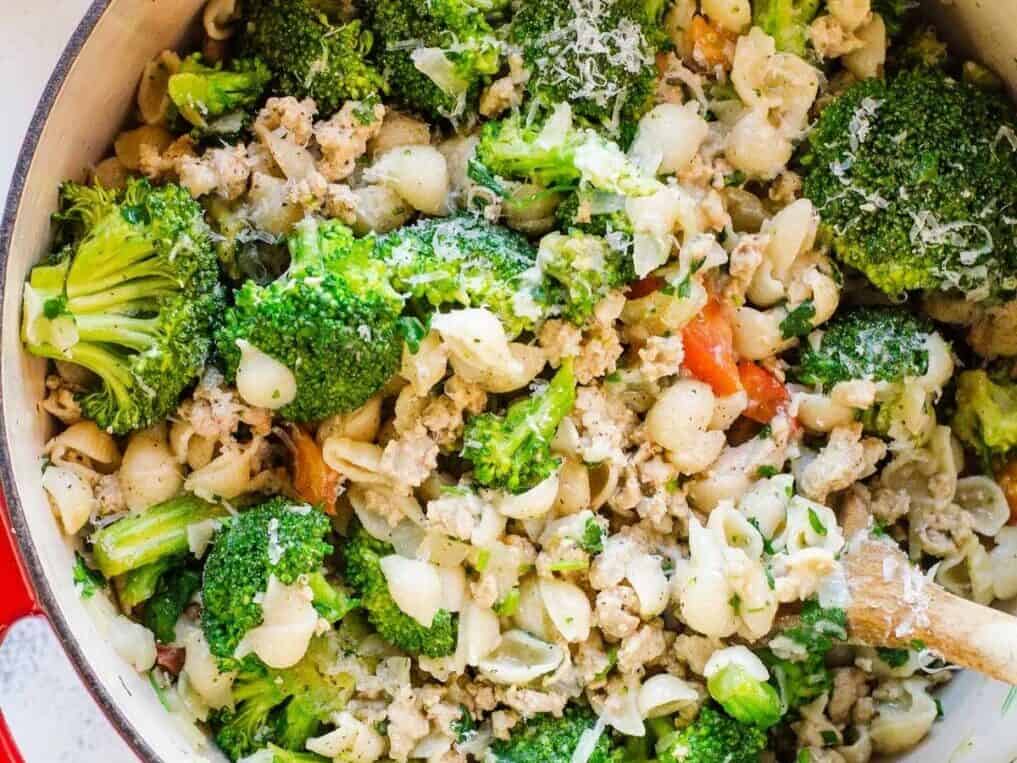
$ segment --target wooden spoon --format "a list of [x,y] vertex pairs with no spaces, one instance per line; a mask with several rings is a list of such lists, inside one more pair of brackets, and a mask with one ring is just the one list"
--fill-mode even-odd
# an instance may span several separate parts
[[890,539],[873,538],[867,528],[853,535],[842,558],[852,599],[847,609],[848,630],[851,638],[873,646],[906,647],[916,639],[949,662],[1017,686],[1017,618],[986,606],[980,605],[952,594],[924,576]]

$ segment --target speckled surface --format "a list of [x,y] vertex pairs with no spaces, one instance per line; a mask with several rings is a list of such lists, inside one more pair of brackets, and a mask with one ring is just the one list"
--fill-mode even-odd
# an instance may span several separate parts
[[[15,625],[0,648],[0,706],[28,763],[133,763],[137,760],[117,735],[87,694],[45,621],[34,618]],[[0,122],[0,198],[5,198],[15,157],[43,86],[69,36],[88,5],[88,0],[0,0],[0,92],[4,93],[4,115]]]

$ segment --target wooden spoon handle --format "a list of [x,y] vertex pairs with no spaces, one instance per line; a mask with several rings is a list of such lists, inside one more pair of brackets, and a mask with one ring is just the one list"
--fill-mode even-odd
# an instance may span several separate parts
[[1017,618],[956,596],[924,577],[893,544],[856,536],[844,560],[852,598],[847,612],[850,637],[875,646],[905,647],[917,640],[949,662],[1017,686]]

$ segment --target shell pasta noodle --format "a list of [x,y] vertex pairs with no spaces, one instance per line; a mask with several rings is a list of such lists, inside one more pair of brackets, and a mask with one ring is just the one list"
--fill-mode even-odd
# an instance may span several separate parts
[[935,694],[955,668],[900,628],[897,648],[858,642],[847,627],[852,593],[843,557],[867,537],[906,551],[913,576],[985,606],[1017,597],[1017,354],[1009,334],[1017,285],[1017,119],[993,72],[948,48],[902,4],[852,0],[783,4],[775,0],[431,0],[340,3],[311,0],[208,0],[196,49],[160,52],[140,73],[135,112],[84,183],[62,184],[52,252],[28,275],[21,326],[26,350],[49,363],[41,407],[55,418],[40,477],[56,520],[77,549],[72,576],[99,630],[131,668],[144,672],[195,750],[246,763],[429,761],[433,763],[757,763],[862,763],[919,746],[942,713]]

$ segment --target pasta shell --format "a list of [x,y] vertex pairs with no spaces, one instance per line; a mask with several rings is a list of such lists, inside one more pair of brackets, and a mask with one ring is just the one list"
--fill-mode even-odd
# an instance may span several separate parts
[[558,494],[559,484],[559,476],[557,472],[523,493],[516,495],[503,493],[495,503],[497,509],[502,515],[514,519],[524,520],[542,517],[548,513],[554,504]]
[[428,563],[395,555],[390,555],[380,559],[380,565],[393,600],[401,610],[426,628],[430,627],[443,602],[442,580],[436,567]]
[[564,581],[552,579],[542,579],[539,583],[541,597],[546,611],[557,630],[566,641],[576,643],[585,641],[589,636],[592,620],[592,609],[586,593],[576,585]]
[[458,648],[466,665],[476,666],[498,646],[501,637],[498,616],[489,608],[480,606],[469,600],[464,606],[460,615],[458,634]]
[[502,639],[497,648],[486,657],[478,662],[477,666],[481,674],[490,682],[502,685],[524,685],[557,669],[564,659],[564,651],[558,646],[541,640],[521,630],[511,630],[501,635]]
[[641,716],[646,719],[654,718],[672,714],[682,707],[699,701],[699,694],[695,686],[673,675],[666,673],[660,673],[646,680],[640,688],[638,698],[638,708]]

